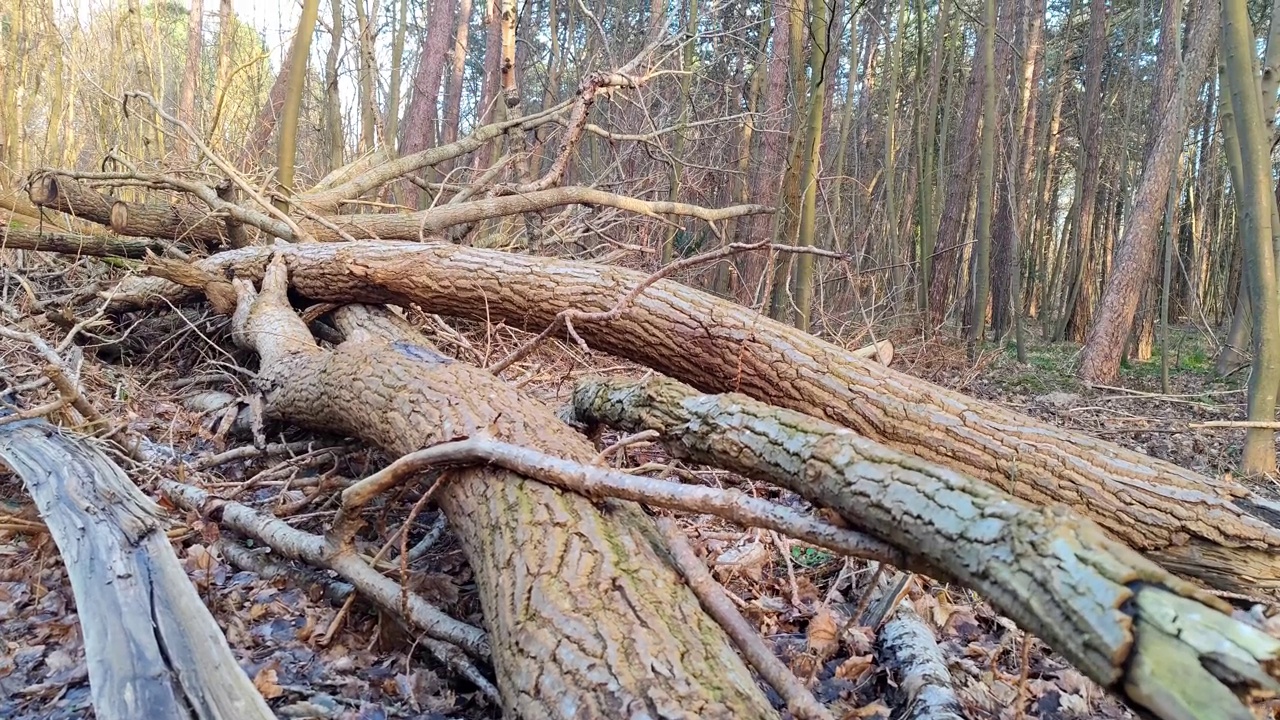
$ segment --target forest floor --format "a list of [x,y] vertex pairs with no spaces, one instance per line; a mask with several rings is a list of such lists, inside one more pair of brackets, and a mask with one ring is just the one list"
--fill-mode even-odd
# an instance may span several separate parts
[[[219,548],[218,527],[173,510],[175,548],[243,666],[281,718],[482,718],[499,716],[472,689],[432,664],[411,633],[357,599],[346,612],[325,596],[324,583],[300,583],[237,568]],[[1097,435],[1212,476],[1227,472],[1239,458],[1240,431],[1188,428],[1189,423],[1243,417],[1244,370],[1221,380],[1212,373],[1212,340],[1189,328],[1174,333],[1170,394],[1160,395],[1159,360],[1127,366],[1116,388],[1083,386],[1074,376],[1075,345],[1032,343],[1026,365],[1017,362],[1011,347],[991,346],[972,363],[961,346],[900,339],[893,367],[976,396],[1009,405],[1054,423]],[[684,518],[694,545],[715,561],[714,571],[773,648],[840,718],[887,718],[887,676],[875,658],[874,631],[849,622],[874,574],[862,561],[849,561],[766,532],[745,531],[705,516]],[[25,720],[93,717],[82,642],[67,576],[49,536],[31,527],[39,519],[16,478],[0,473],[0,719]],[[919,579],[906,599],[935,631],[972,718],[1129,718],[1128,710],[969,591]],[[150,343],[150,355],[129,366],[86,359],[80,379],[101,409],[187,461],[243,443],[216,439],[204,419],[182,405],[193,378],[225,372],[228,358],[179,341]],[[346,449],[276,461],[237,461],[206,470],[183,470],[184,479],[261,507],[288,508],[291,524],[320,531],[333,513],[316,484],[338,478],[360,478],[385,461],[372,452]],[[408,567],[408,585],[456,616],[478,625],[482,618],[467,564],[456,542],[447,535]],[[528,390],[553,402],[563,402],[576,377],[588,373],[639,374],[605,356],[583,357],[578,349],[561,346],[543,351],[514,373]],[[457,331],[427,318],[443,351],[479,364],[527,336],[508,329],[461,326]],[[618,467],[665,467],[671,463],[656,446],[637,446],[618,454]],[[407,490],[375,532],[383,539],[401,523],[420,488]],[[750,484],[725,473],[675,465],[681,477],[719,484]],[[803,501],[769,486],[757,485],[758,494],[804,509]],[[409,534],[411,544],[429,532],[437,517],[424,511]],[[0,355],[9,361],[24,350],[5,340]],[[155,474],[176,473],[177,462],[149,470]],[[308,437],[291,430],[284,439]],[[148,472],[135,477],[146,487]],[[316,447],[335,445],[318,438]]]

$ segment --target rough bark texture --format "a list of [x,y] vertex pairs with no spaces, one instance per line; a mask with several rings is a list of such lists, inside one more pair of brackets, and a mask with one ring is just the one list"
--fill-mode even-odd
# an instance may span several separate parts
[[[779,409],[738,394],[704,395],[681,383],[658,377],[647,381],[585,380],[576,387],[572,401],[577,418],[589,424],[605,424],[630,431],[655,430],[672,454],[781,485],[821,506],[831,508],[855,526],[893,544],[979,592],[1020,625],[1040,637],[1093,679],[1110,688],[1124,688],[1137,703],[1157,689],[1145,678],[1128,677],[1129,669],[1150,644],[1134,630],[1143,627],[1135,597],[1155,587],[1223,612],[1230,609],[1107,535],[1097,525],[1069,511],[1026,504],[987,484],[865,439],[845,428],[796,412]],[[1196,665],[1197,652],[1164,643],[1159,654],[1142,661],[1160,666]],[[1204,673],[1182,678],[1181,687],[1166,690],[1174,696],[1189,691],[1187,701],[1210,692],[1215,679]],[[1215,715],[1223,718],[1243,709],[1233,700]]]
[[[1113,268],[1108,278],[1102,299],[1082,353],[1080,371],[1081,377],[1091,382],[1109,382],[1117,376],[1142,291],[1150,281],[1158,254],[1156,241],[1179,154],[1182,149],[1190,103],[1197,99],[1175,91],[1169,92],[1169,102],[1162,108],[1154,143],[1148,155],[1131,212],[1117,250]],[[1189,52],[1185,67],[1184,87],[1198,91],[1203,83],[1218,33],[1218,14],[1209,2],[1196,2]],[[1176,67],[1181,58],[1177,57],[1178,43],[1169,42],[1160,64]]]
[[449,57],[450,32],[453,28],[455,11],[454,0],[439,0],[432,5],[419,62],[419,67],[414,77],[412,87],[413,91],[404,119],[404,140],[400,147],[401,154],[415,153],[436,145],[439,121],[439,96],[444,67]]
[[161,241],[123,238],[110,235],[88,235],[47,233],[21,228],[0,226],[0,248],[44,251],[75,255],[106,256],[134,258],[144,258],[149,252],[160,255],[169,247]]
[[112,206],[110,213],[110,228],[120,235],[135,237],[156,237],[176,240],[215,248],[227,242],[227,226],[222,220],[212,215],[209,211],[188,205],[170,205],[166,203],[133,203],[118,200]]
[[[1018,497],[1037,504],[1067,503],[1129,543],[1172,569],[1223,589],[1242,593],[1273,592],[1280,587],[1280,531],[1273,525],[1280,512],[1242,485],[1227,478],[1213,479],[1090,436],[1050,425],[997,404],[978,400],[893,370],[742,307],[665,279],[650,286],[611,320],[574,323],[576,332],[596,349],[635,360],[706,391],[734,391],[835,422],[895,448],[992,483]],[[541,329],[563,310],[609,311],[645,279],[642,274],[620,268],[438,244],[350,243],[288,246],[279,250],[290,265],[292,286],[303,295],[320,301],[416,304],[431,312]],[[167,281],[147,277],[118,288],[114,307],[165,306],[156,294],[175,300],[194,295]],[[207,271],[260,275],[269,255],[265,248],[224,252],[198,264]]]
[[133,720],[144,717],[211,720],[271,720],[275,717],[249,678],[238,665],[219,628],[188,579],[165,534],[165,523],[158,507],[144,496],[114,463],[86,441],[64,434],[43,420],[23,420],[0,427],[0,459],[22,478],[62,555],[72,586],[83,636],[95,714],[101,720]]
[[[776,718],[724,634],[664,560],[660,535],[637,505],[617,502],[595,502],[495,468],[455,469],[436,496],[464,546],[475,573],[490,634],[498,683],[508,716],[526,718],[639,717]],[[264,281],[263,295],[248,309],[243,300],[237,315],[248,312],[244,334],[260,353],[268,414],[306,427],[356,436],[398,456],[446,440],[482,433],[588,463],[596,454],[590,443],[556,418],[553,410],[485,372],[459,362],[437,362],[418,345],[402,342],[387,344],[369,338],[344,343],[331,352],[322,351],[287,304],[282,263]],[[342,283],[342,272],[336,269],[329,282]]]

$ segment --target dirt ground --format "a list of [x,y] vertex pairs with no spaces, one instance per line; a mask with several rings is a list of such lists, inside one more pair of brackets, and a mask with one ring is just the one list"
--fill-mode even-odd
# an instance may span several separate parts
[[[344,585],[318,573],[271,579],[230,562],[217,526],[174,509],[173,545],[245,669],[281,718],[499,718],[472,688],[434,664],[408,631],[358,599],[344,610]],[[1026,365],[1017,363],[1010,347],[991,347],[972,363],[959,346],[901,341],[894,367],[980,397],[1010,405],[1053,423],[1091,433],[1213,476],[1227,472],[1238,459],[1241,431],[1188,428],[1190,423],[1243,417],[1243,371],[1223,379],[1214,376],[1209,342],[1193,329],[1182,329],[1174,348],[1170,391],[1160,394],[1158,361],[1127,366],[1117,389],[1083,386],[1073,377],[1075,346],[1034,344]],[[887,718],[896,690],[874,651],[875,630],[850,621],[875,573],[870,567],[764,532],[744,531],[708,517],[684,517],[681,522],[760,634],[839,718]],[[58,554],[16,478],[0,473],[0,719],[25,720],[93,717],[82,642],[70,588]],[[906,599],[935,631],[964,701],[974,718],[1128,718],[1128,710],[967,590],[915,578]],[[245,443],[216,437],[207,419],[183,406],[183,398],[203,387],[232,391],[241,379],[205,338],[217,338],[220,324],[197,316],[166,342],[143,342],[148,352],[120,365],[85,357],[81,380],[103,410],[172,452],[174,460],[134,474],[140,484],[198,458]],[[274,429],[271,441],[313,439],[316,447],[340,449],[299,453],[292,458],[230,462],[205,471],[185,471],[186,480],[284,514],[294,526],[319,532],[333,515],[330,488],[378,468],[386,459],[338,441]],[[456,542],[447,534],[409,564],[408,585],[454,615],[478,625],[482,620],[469,569]],[[507,374],[546,399],[564,399],[575,377],[589,372],[638,373],[614,360],[562,346],[537,355]],[[501,356],[493,347],[520,340],[509,328],[452,327],[424,318],[442,349],[470,363]],[[370,555],[399,525],[422,488],[407,488],[387,505],[383,525],[361,539]],[[617,466],[658,473],[671,464],[656,447],[639,446],[618,455]],[[748,484],[726,473],[677,465],[669,470],[709,484]],[[423,512],[409,532],[411,544],[419,542],[438,523],[434,512]],[[806,503],[776,488],[756,485],[758,495],[803,509]],[[24,349],[6,339],[0,350],[10,368]]]

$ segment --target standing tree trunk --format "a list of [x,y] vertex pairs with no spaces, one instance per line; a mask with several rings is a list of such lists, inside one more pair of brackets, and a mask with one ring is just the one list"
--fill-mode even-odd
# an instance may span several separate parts
[[278,135],[277,180],[286,195],[292,192],[296,151],[296,140],[302,101],[302,97],[307,77],[306,71],[312,37],[317,19],[319,0],[304,0],[301,15],[289,55],[288,88],[282,110],[281,122]]
[[400,155],[416,153],[436,145],[439,122],[439,97],[445,62],[448,58],[449,32],[454,26],[454,0],[435,0],[428,18],[428,25],[412,87],[412,95],[405,115],[404,128],[404,140],[401,146]]
[[[1272,215],[1275,204],[1271,187],[1270,139],[1266,133],[1253,71],[1254,37],[1244,0],[1222,0],[1223,41],[1222,52],[1231,91],[1231,100],[1242,161],[1242,182],[1236,196],[1244,251],[1244,264],[1253,314],[1253,369],[1248,390],[1248,420],[1272,423],[1275,418],[1277,383],[1280,378],[1280,300],[1277,296],[1276,261],[1272,240]],[[1250,475],[1276,471],[1274,432],[1271,428],[1256,427],[1247,429],[1242,459],[1242,470]]]
[[[1181,33],[1180,23],[1170,23],[1174,35],[1162,40],[1161,67],[1182,65],[1184,69],[1180,80],[1164,104],[1135,198],[1096,317],[1082,352],[1080,374],[1087,382],[1100,383],[1110,382],[1117,376],[1142,291],[1150,281],[1158,253],[1156,239],[1186,132],[1190,104],[1195,101],[1185,90],[1202,86],[1219,32],[1218,15],[1209,2],[1200,0],[1194,4],[1188,53],[1184,63],[1175,34]],[[1177,1],[1165,5],[1165,12],[1180,17]]]
[[[692,109],[692,99],[690,94],[698,33],[699,13],[699,0],[688,0],[688,13],[684,41],[682,64],[683,73],[680,79],[680,95],[679,99],[681,110],[674,141],[669,173],[669,190],[668,197],[671,202],[678,202],[681,183],[682,161],[685,151],[687,125]],[[668,265],[673,259],[675,239],[680,229],[674,226],[664,235],[660,251],[660,264]]]
[[[837,0],[813,0],[810,27],[812,42],[809,60],[809,74],[812,79],[809,90],[808,118],[804,152],[803,194],[797,245],[811,248],[815,241],[816,205],[824,111],[824,101],[830,73],[830,44],[829,30]],[[794,281],[797,297],[796,327],[809,331],[813,293],[814,255],[804,252],[797,260]]]
[[[203,45],[203,0],[191,0],[188,22],[188,31],[185,64],[181,81],[178,117],[198,132],[199,124],[196,119],[195,104]],[[179,155],[185,160],[193,160],[192,149],[184,135],[178,134],[178,147]]]
[[344,162],[345,139],[339,93],[338,66],[341,53],[343,30],[343,19],[342,0],[330,0],[332,15],[331,41],[326,57],[324,123],[329,146],[329,172],[342,167]]
[[1081,113],[1080,152],[1078,156],[1075,212],[1073,218],[1069,258],[1071,266],[1064,279],[1067,288],[1054,336],[1060,338],[1069,335],[1074,341],[1083,341],[1090,322],[1093,301],[1094,273],[1092,240],[1096,223],[1094,212],[1098,200],[1102,147],[1102,71],[1107,52],[1107,0],[1091,0],[1089,38],[1086,50],[1084,91],[1080,99]]
[[355,0],[358,35],[358,71],[357,98],[360,123],[360,137],[358,151],[362,154],[370,151],[375,147],[376,141],[375,85],[374,32],[364,0]]
[[465,74],[465,65],[468,48],[469,33],[472,11],[472,0],[460,0],[457,16],[453,47],[450,56],[451,68],[444,98],[442,140],[446,144],[456,141],[459,135],[462,90]]
[[994,60],[996,9],[995,0],[985,0],[984,25],[981,49],[985,81],[983,123],[981,133],[976,238],[972,316],[968,337],[971,356],[976,356],[977,349],[985,338],[985,325],[990,285],[990,256],[992,240],[992,215],[994,186],[997,82]]
[[[401,90],[403,70],[404,48],[408,27],[407,0],[400,0],[393,23],[393,34],[391,67],[384,135],[384,143],[390,151],[389,156],[411,152],[400,148],[399,138],[401,101]],[[435,13],[430,13],[427,19],[434,27]],[[419,58],[420,64],[426,60],[425,47]]]

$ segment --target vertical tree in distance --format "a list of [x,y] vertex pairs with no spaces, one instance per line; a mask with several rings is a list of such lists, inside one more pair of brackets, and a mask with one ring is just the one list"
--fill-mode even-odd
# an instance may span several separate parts
[[303,92],[306,82],[306,70],[312,37],[318,14],[319,0],[304,0],[300,19],[290,52],[286,95],[278,130],[277,181],[285,193],[289,193],[293,187],[296,153],[296,142]]
[[[824,101],[829,81],[829,59],[831,46],[831,22],[837,0],[812,0],[810,29],[812,41],[809,63],[810,86],[808,102],[807,128],[805,135],[802,203],[799,223],[798,246],[813,247],[815,238],[817,187],[824,113]],[[794,286],[797,294],[796,326],[807,331],[810,325],[813,293],[814,255],[803,252],[795,264]]]
[[[1272,242],[1272,211],[1274,200],[1271,187],[1270,143],[1265,128],[1253,67],[1255,38],[1244,0],[1222,0],[1222,55],[1229,85],[1242,164],[1241,184],[1236,194],[1245,269],[1253,313],[1253,358],[1248,390],[1248,420],[1258,422],[1274,422],[1277,387],[1280,376],[1280,300],[1277,296],[1276,260]],[[1274,431],[1266,427],[1250,427],[1246,431],[1241,470],[1251,474],[1274,472],[1276,468]]]
[[974,278],[973,308],[968,340],[971,355],[975,354],[985,335],[985,324],[990,285],[990,257],[992,237],[992,216],[994,185],[997,82],[994,58],[996,16],[995,0],[984,0],[984,23],[981,51],[985,78],[983,118],[980,145],[979,179]]

